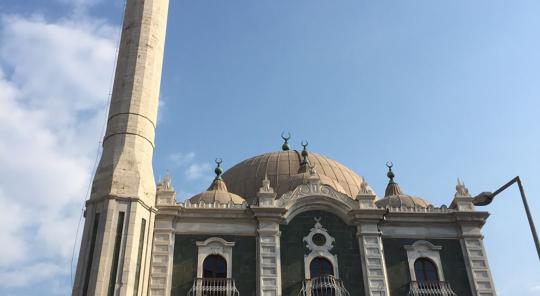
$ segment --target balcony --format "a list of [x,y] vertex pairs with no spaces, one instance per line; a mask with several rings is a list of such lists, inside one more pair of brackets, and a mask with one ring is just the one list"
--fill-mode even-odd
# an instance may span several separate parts
[[410,283],[410,289],[408,295],[411,296],[458,296],[452,289],[448,282],[439,281],[423,282],[418,282],[414,281]]
[[342,281],[330,275],[326,275],[315,278],[304,280],[303,282],[302,289],[298,295],[299,296],[350,296],[349,292],[346,289]]
[[240,296],[239,292],[236,288],[234,279],[228,278],[196,278],[192,287],[188,293],[188,296]]

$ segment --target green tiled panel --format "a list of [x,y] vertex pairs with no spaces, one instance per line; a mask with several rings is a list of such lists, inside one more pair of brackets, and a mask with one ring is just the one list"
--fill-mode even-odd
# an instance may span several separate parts
[[176,235],[175,242],[173,265],[172,291],[171,295],[176,296],[186,296],[193,284],[193,281],[196,276],[197,260],[197,249],[196,242],[205,240],[211,237],[220,237],[227,241],[236,243],[233,249],[233,258],[232,273],[241,296],[256,296],[256,242],[255,237],[221,235],[223,236],[209,235]]
[[[390,295],[407,295],[409,290],[410,276],[406,251],[403,246],[413,244],[417,239],[394,239],[384,238],[383,243],[386,263],[390,290]],[[440,253],[441,260],[443,267],[444,277],[450,284],[455,293],[460,296],[471,296],[471,292],[463,255],[459,240],[455,239],[425,239],[435,245],[443,247]]]
[[352,296],[359,296],[364,295],[363,278],[362,273],[360,253],[356,233],[356,228],[346,224],[338,217],[331,213],[320,211],[309,211],[298,215],[287,225],[281,225],[281,253],[283,296],[297,296],[301,288],[301,284],[304,279],[304,255],[310,254],[302,238],[309,234],[315,223],[314,217],[321,217],[321,223],[331,236],[335,238],[334,248],[331,252],[337,255],[338,260],[339,276],[343,280],[346,287]]

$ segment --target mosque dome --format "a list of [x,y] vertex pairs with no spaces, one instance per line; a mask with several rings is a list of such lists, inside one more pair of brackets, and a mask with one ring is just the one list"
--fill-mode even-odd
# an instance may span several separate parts
[[[355,173],[350,169],[334,160],[320,154],[309,152],[309,158],[305,147],[303,151],[287,150],[267,153],[250,158],[239,163],[228,170],[223,175],[223,179],[227,184],[230,192],[243,196],[250,204],[255,199],[265,177],[267,176],[272,188],[274,189],[278,197],[287,192],[293,190],[299,185],[306,182],[309,177],[309,168],[306,166],[314,166],[316,173],[320,179],[322,184],[327,185],[344,194],[354,199],[360,190],[363,178]],[[305,162],[307,158],[309,163]]]
[[218,203],[223,204],[234,204],[239,205],[245,203],[245,200],[240,196],[236,194],[229,192],[226,184],[223,180],[221,176],[223,172],[220,165],[222,161],[218,160],[216,170],[215,168],[216,177],[208,189],[204,192],[198,194],[190,198],[189,201],[191,203],[198,203],[202,202],[208,204]]
[[399,208],[403,207],[408,208],[427,208],[431,206],[431,203],[419,197],[411,196],[404,193],[403,192],[398,184],[394,180],[395,175],[392,170],[392,165],[391,163],[387,164],[389,171],[387,175],[390,180],[385,191],[385,197],[375,202],[376,206],[380,208]]

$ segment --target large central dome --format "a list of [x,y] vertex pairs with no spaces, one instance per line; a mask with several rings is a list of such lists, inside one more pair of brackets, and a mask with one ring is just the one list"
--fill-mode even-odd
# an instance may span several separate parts
[[[223,178],[228,187],[229,191],[245,198],[249,203],[253,203],[265,177],[267,175],[271,185],[277,193],[278,197],[285,193],[294,189],[298,184],[299,171],[301,167],[302,159],[301,151],[289,150],[287,151],[272,152],[250,158],[239,163],[223,174]],[[364,179],[348,168],[334,160],[309,151],[309,163],[315,166],[316,171],[321,178],[321,182],[332,187],[336,190],[354,198],[360,190],[361,183]]]

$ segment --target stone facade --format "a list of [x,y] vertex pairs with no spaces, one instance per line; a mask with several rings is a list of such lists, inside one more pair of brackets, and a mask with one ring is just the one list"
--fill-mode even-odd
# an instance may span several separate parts
[[[489,215],[476,210],[467,189],[460,182],[450,207],[435,207],[425,199],[405,194],[395,181],[391,163],[387,164],[389,181],[384,197],[379,198],[363,178],[345,166],[325,156],[308,152],[306,141],[301,152],[290,150],[286,137],[283,151],[266,153],[243,161],[224,174],[219,160],[214,181],[207,190],[179,204],[169,176],[155,185],[152,161],[169,0],[127,0],[121,43],[102,156],[93,183],[91,196],[86,205],[84,230],[72,295],[192,295],[214,295],[217,290],[227,295],[280,296],[312,295],[326,289],[323,295],[352,296],[422,295],[423,284],[446,290],[448,295],[496,295],[483,244],[481,229]],[[434,265],[429,271],[421,269],[418,274],[414,266],[419,258]],[[212,264],[204,265],[207,258],[215,259]],[[439,275],[436,280],[432,279],[434,269]]]

